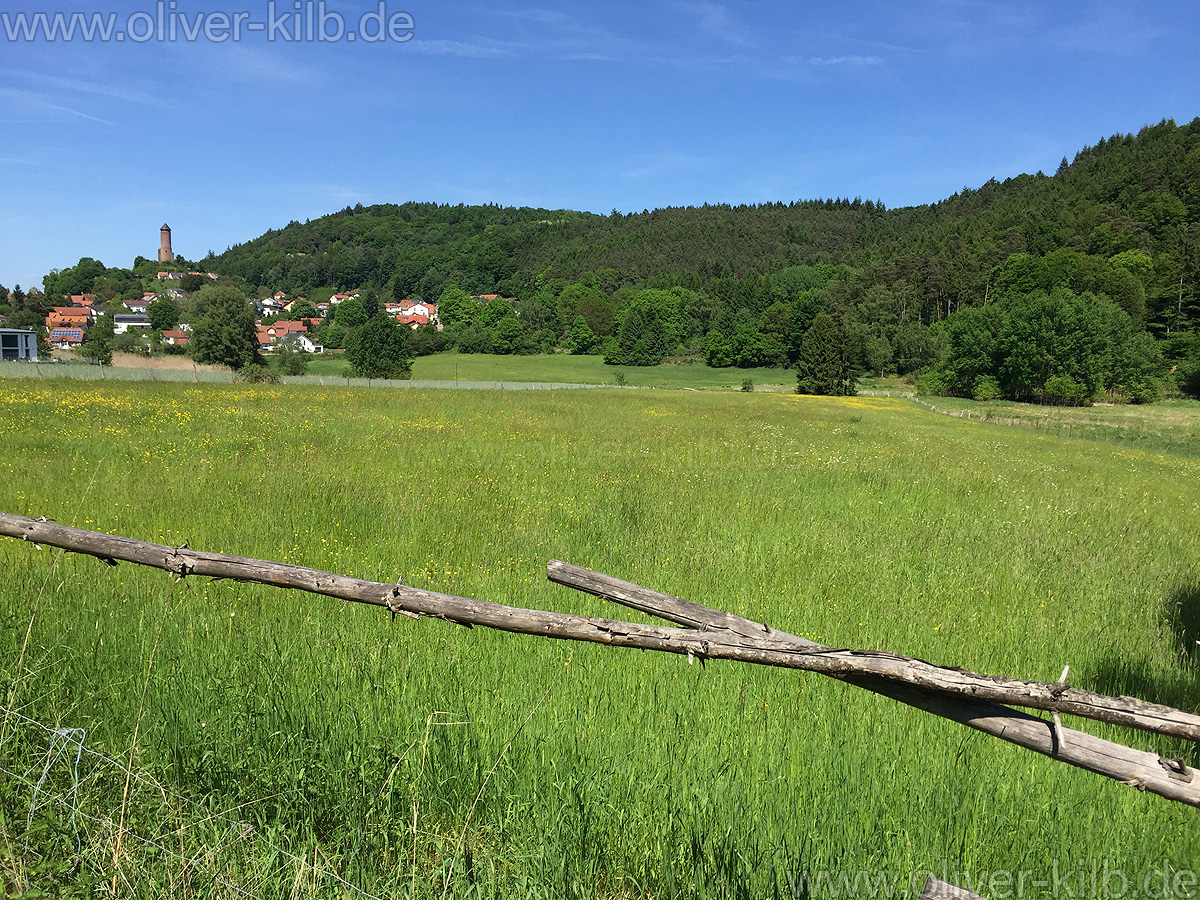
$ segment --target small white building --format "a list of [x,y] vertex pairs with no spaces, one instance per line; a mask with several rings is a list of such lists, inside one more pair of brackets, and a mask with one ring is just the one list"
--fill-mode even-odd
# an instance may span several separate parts
[[323,353],[324,349],[323,345],[316,344],[307,333],[301,332],[291,332],[279,339],[279,344],[289,344],[296,350],[307,353]]
[[145,329],[149,329],[151,326],[150,320],[147,315],[129,314],[115,314],[113,318],[115,334],[125,334],[130,328]]
[[0,360],[7,361],[23,361],[38,362],[36,333],[31,330],[8,328],[0,328]]
[[422,302],[415,302],[413,303],[404,304],[400,312],[403,314],[411,316],[424,316],[431,319],[435,313],[436,305]]

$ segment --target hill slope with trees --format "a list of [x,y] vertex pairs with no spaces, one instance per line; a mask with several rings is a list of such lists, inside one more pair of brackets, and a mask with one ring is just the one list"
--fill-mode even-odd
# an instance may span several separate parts
[[[722,366],[796,365],[806,333],[821,312],[833,318],[847,372],[926,373],[931,390],[1070,402],[1102,391],[1123,399],[1148,399],[1178,387],[1200,391],[1200,304],[1195,286],[1200,265],[1200,118],[1180,127],[1171,120],[1103,140],[1062,161],[1055,174],[1024,174],[961,191],[937,203],[894,210],[871,200],[841,199],[657,209],[634,214],[416,203],[355,207],[267,233],[199,263],[260,297],[278,290],[311,297],[339,292],[361,292],[363,322],[389,300],[441,301],[442,334],[423,328],[411,342],[417,354],[454,346],[465,352],[521,353],[562,349],[603,354],[613,364],[640,365],[676,358]],[[82,259],[79,267],[46,277],[47,297],[105,280],[110,290],[124,288],[125,272]],[[1097,349],[1086,373],[1065,359],[1080,348],[1051,334],[1091,328]],[[1011,377],[1017,344],[1043,367],[1034,379]],[[1033,345],[1014,337],[1017,322],[1035,313],[1046,326]],[[322,335],[326,346],[338,346],[356,325],[348,311]],[[980,341],[989,342],[985,359],[960,356]]]

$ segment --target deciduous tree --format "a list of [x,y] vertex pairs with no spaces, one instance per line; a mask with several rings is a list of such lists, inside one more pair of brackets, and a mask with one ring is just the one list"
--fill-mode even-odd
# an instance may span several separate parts
[[338,304],[334,317],[334,321],[345,328],[350,329],[356,328],[366,323],[369,317],[361,298],[352,297]]
[[241,291],[232,287],[208,286],[194,293],[189,311],[192,319],[192,334],[188,346],[191,355],[197,362],[229,366],[235,370],[260,361],[254,312]]
[[175,329],[179,323],[180,314],[179,310],[172,301],[161,298],[157,298],[147,306],[146,314],[150,320],[151,327],[160,332]]
[[111,315],[103,314],[98,317],[88,332],[86,340],[81,349],[81,354],[93,364],[101,366],[111,366],[113,357],[114,322]]
[[449,287],[441,294],[438,304],[438,317],[445,326],[465,326],[471,324],[479,310],[479,304],[470,298],[466,292],[457,287]]
[[412,359],[410,344],[410,330],[400,325],[391,317],[379,313],[359,327],[347,338],[346,357],[356,375],[360,377],[375,378],[407,379],[411,377]]

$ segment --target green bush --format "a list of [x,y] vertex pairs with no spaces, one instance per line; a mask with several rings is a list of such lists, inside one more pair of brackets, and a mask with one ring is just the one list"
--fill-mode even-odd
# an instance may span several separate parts
[[742,380],[741,391],[744,392],[754,392],[754,381],[750,378],[746,378]]
[[1080,383],[1070,376],[1065,374],[1057,374],[1047,379],[1042,397],[1042,402],[1057,405],[1077,406],[1082,405],[1090,405],[1091,395],[1086,386]]
[[276,358],[278,369],[282,374],[296,376],[306,374],[310,355],[299,349],[291,342],[284,342],[276,352]]
[[947,392],[946,384],[940,373],[934,370],[930,370],[920,374],[917,378],[914,386],[916,395],[946,396]]
[[240,383],[267,384],[282,384],[282,376],[277,372],[265,366],[255,363],[243,366],[234,373],[234,381]]
[[995,377],[989,376],[980,376],[976,380],[972,395],[974,400],[979,401],[984,401],[997,400],[1002,398],[1002,392],[998,381]]

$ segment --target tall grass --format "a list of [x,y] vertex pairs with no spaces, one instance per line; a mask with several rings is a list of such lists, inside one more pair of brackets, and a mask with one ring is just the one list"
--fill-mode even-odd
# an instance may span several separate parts
[[[1196,868],[1200,853],[1194,812],[817,676],[567,644],[404,619],[311,596],[229,583],[188,580],[0,541],[0,674],[7,708],[51,727],[86,728],[86,747],[127,764],[145,780],[92,776],[71,803],[31,805],[28,786],[0,779],[1,838],[9,887],[85,892],[95,883],[124,896],[236,896],[347,896],[345,884],[294,863],[305,859],[378,896],[795,897],[819,873],[881,872],[905,886],[918,870],[982,873],[1029,870],[1038,878],[1098,859],[1138,879],[1156,867]],[[626,616],[544,580],[545,560],[556,557],[768,622],[833,646],[882,648],[984,671],[1052,680],[1070,663],[1073,684],[1196,708],[1200,694],[1193,654],[1200,597],[1198,461],[942,416],[901,400],[602,390],[511,394],[163,384],[94,384],[64,393],[47,383],[0,381],[0,509],[148,539],[272,559],[535,607]],[[73,779],[63,761],[48,768],[45,735],[6,718],[0,762],[68,798]],[[170,833],[175,855],[126,839],[116,855],[112,824],[125,818],[131,831]],[[1146,737],[1084,722],[1084,730],[1145,746]],[[1164,740],[1156,748],[1200,763],[1193,749]],[[251,828],[230,840],[224,811]],[[72,805],[107,826],[69,816]]]
[[1021,427],[1033,427],[1058,436],[1109,442],[1127,447],[1194,457],[1200,456],[1200,404],[1193,400],[1172,400],[1144,405],[1098,405],[1090,407],[1061,407],[999,401],[977,402],[956,398],[922,398],[921,402],[947,414]]

